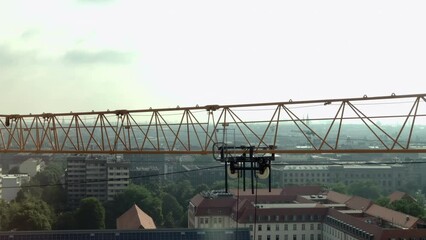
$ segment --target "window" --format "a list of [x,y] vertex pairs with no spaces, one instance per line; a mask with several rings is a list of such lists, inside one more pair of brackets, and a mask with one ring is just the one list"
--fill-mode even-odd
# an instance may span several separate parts
[[288,234],[284,235],[284,240],[288,240],[288,235],[286,235]]
[[279,224],[276,224],[276,226],[275,230],[278,231],[279,231]]
[[258,231],[262,231],[262,225],[259,224],[258,227]]
[[280,240],[279,235],[276,235],[276,236],[275,240]]
[[314,234],[310,234],[310,240],[314,240]]
[[318,224],[317,226],[317,230],[321,230],[321,224]]
[[267,226],[267,231],[270,231],[271,229],[269,223]]
[[262,240],[262,235],[258,235],[258,240]]
[[288,230],[288,224],[284,224],[284,230]]
[[314,224],[310,224],[310,230],[314,230]]
[[293,230],[297,230],[297,225],[295,224],[293,224]]
[[293,240],[297,240],[297,235],[293,235]]
[[200,224],[204,224],[204,218],[200,218]]
[[302,234],[302,240],[306,240],[305,235],[306,234]]
[[271,236],[269,235],[267,235],[266,240],[271,240]]
[[305,224],[302,224],[302,230],[305,230]]

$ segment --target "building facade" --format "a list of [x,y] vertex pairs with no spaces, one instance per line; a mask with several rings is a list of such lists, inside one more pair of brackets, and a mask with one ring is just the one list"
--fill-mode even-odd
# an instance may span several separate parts
[[129,164],[118,158],[106,156],[95,156],[76,155],[67,158],[66,183],[67,187],[68,203],[70,207],[77,207],[81,199],[88,197],[94,197],[103,202],[108,200],[112,200],[115,195],[124,191],[129,186]]
[[28,174],[30,177],[34,177],[36,174],[44,169],[44,165],[45,165],[41,158],[30,158],[26,160],[19,165],[19,172]]
[[237,228],[249,228],[251,240],[325,240],[358,239],[372,240],[383,239],[426,239],[426,229],[423,220],[376,205],[370,200],[355,196],[350,196],[331,191],[325,191],[319,187],[305,186],[297,186],[280,189],[264,190],[258,190],[256,194],[231,190],[231,194],[218,191],[204,192],[193,197],[190,201],[188,209],[188,227],[198,229]]
[[5,200],[5,201],[9,202],[13,200],[17,197],[17,193],[20,191],[22,183],[23,184],[29,182],[30,178],[31,177],[27,174],[8,174],[4,175],[0,174],[1,192],[0,190],[1,195],[1,199]]
[[13,239],[26,240],[78,240],[141,240],[139,239],[148,240],[249,240],[249,233],[247,229],[207,229],[203,230],[197,229],[176,229],[134,230],[68,230],[46,231],[14,231],[0,232],[0,240],[9,240]]
[[303,185],[315,183],[316,184],[332,184],[341,182],[347,185],[361,181],[370,181],[374,182],[382,189],[386,191],[392,191],[396,189],[400,189],[411,180],[407,176],[408,166],[397,164],[392,165],[346,165],[342,166],[334,165],[297,165],[274,168],[274,174],[279,177],[280,184],[287,185]]

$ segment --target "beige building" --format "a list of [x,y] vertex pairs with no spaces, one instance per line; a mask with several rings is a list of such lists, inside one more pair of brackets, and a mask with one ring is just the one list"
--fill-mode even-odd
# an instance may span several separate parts
[[366,240],[415,239],[426,236],[425,222],[418,218],[378,206],[370,200],[355,196],[350,196],[331,191],[325,191],[319,187],[304,186],[288,187],[281,189],[272,189],[271,193],[267,189],[258,190],[256,194],[234,190],[229,193],[218,191],[204,192],[193,197],[190,201],[188,209],[188,228],[206,229],[225,228],[249,228],[252,240],[321,240],[362,239]]

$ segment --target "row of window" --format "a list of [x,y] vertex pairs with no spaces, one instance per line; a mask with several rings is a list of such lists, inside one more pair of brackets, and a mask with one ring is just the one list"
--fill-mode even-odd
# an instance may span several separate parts
[[[385,181],[387,180],[379,181],[381,180],[377,181],[378,184],[385,187],[388,186],[393,186],[393,182],[391,180]],[[346,185],[354,183],[355,181],[349,180],[351,181],[344,181],[344,182]],[[397,182],[396,180],[396,184],[397,186],[401,186],[401,182],[399,179]]]
[[[305,183],[314,182],[331,182],[331,180],[329,179],[300,179],[300,182],[307,182]],[[293,182],[297,182],[295,183],[299,182],[299,179],[284,179],[285,184],[287,182],[291,183]]]
[[[385,177],[389,178],[393,177],[393,173],[379,173],[373,174],[365,173],[347,173],[343,174],[340,174],[346,178],[352,177],[360,178],[358,177],[365,178],[371,178],[369,177],[376,178],[385,178]],[[283,176],[286,177],[331,177],[330,173],[306,173],[302,172],[298,173],[299,172],[293,172],[295,173],[289,172],[291,173],[283,173]],[[334,175],[338,178],[341,175],[339,174]],[[402,177],[400,173],[398,173],[398,177]]]
[[108,184],[108,187],[126,187],[129,185],[126,183],[122,184]]
[[[213,217],[212,219],[212,223],[215,224],[222,224],[223,220],[221,217]],[[199,223],[202,224],[209,224],[209,218],[199,218]]]
[[298,174],[300,173],[283,173],[284,178],[285,177],[290,176],[291,178],[294,174],[295,177],[301,176],[299,177],[305,177],[303,176],[309,177],[309,176],[313,177],[317,176],[315,177],[322,177],[320,176],[325,177],[325,176],[329,177],[330,175],[330,173],[302,173]]
[[[277,215],[273,216],[267,215],[269,216],[257,216],[257,221],[259,222],[263,222],[267,221],[269,222],[273,221],[277,222],[290,221],[301,221],[299,222],[308,221],[318,221],[322,220],[323,217],[320,215],[282,215],[284,216]],[[249,218],[249,222],[254,222],[254,215],[250,215]]]
[[109,176],[114,176],[114,175],[118,176],[122,175],[126,176],[130,174],[127,172],[111,172],[110,171]]
[[[282,235],[284,236],[279,235],[275,235],[275,240],[321,240],[322,238],[321,234],[317,234],[315,239],[315,234],[299,234],[301,235],[293,234],[292,235],[286,234]],[[272,237],[272,235],[265,235],[267,236],[258,235],[257,238],[257,240],[273,240]],[[252,234],[251,239],[254,239]]]
[[[316,229],[315,229],[315,225],[314,223],[306,224],[302,223],[301,225],[300,223],[300,230],[308,230],[307,226],[309,226],[309,230],[317,230],[321,230],[321,224],[316,224]],[[285,231],[289,230],[289,225],[290,225],[293,227],[290,229],[294,230],[298,230],[298,224],[285,224],[283,225],[283,229],[280,228],[280,224],[276,224],[274,229],[277,231],[283,230]],[[268,224],[266,226],[262,224],[257,224],[257,230],[260,231],[264,230],[269,231],[271,230],[271,226],[272,225]],[[253,225],[250,225],[249,227],[252,232],[254,228]]]

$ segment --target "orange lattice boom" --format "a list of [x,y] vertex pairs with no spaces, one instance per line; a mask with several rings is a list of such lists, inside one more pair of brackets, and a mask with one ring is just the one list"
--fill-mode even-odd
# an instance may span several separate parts
[[19,152],[48,153],[98,153],[117,154],[121,153],[170,154],[212,154],[217,143],[239,146],[255,146],[255,153],[288,153],[292,154],[327,153],[426,153],[426,128],[426,103],[425,94],[401,95],[393,94],[389,96],[314,100],[265,103],[166,108],[160,109],[126,110],[70,113],[47,113],[31,115],[0,115],[0,152],[6,153]]

